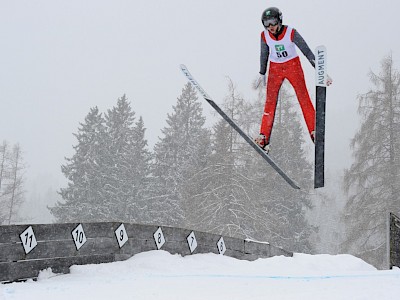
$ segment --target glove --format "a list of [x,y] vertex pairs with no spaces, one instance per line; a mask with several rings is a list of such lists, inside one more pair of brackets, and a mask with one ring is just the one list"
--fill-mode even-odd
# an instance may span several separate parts
[[259,74],[259,78],[256,81],[254,86],[256,90],[262,83],[262,87],[263,85],[265,88],[266,84],[266,75],[264,74]]
[[327,83],[326,81],[327,86],[330,86],[333,82],[332,78],[328,75],[327,76]]

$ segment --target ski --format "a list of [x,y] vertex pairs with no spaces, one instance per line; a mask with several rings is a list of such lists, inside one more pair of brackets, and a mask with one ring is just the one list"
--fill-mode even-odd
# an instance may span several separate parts
[[226,115],[223,111],[212,99],[199,84],[190,73],[185,65],[179,65],[183,73],[189,81],[199,92],[206,101],[227,121],[230,126],[238,132],[241,137],[261,155],[261,156],[289,185],[295,189],[300,189],[299,185],[293,180],[274,162],[272,158],[253,141],[230,117]]
[[316,83],[316,106],[315,151],[315,159],[314,182],[314,188],[324,187],[324,169],[325,147],[325,125],[326,103],[326,93],[327,71],[327,52],[325,46],[317,46],[315,54],[316,59],[315,61]]

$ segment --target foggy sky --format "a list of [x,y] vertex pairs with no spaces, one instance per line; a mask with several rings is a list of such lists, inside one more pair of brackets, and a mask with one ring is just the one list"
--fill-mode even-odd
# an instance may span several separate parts
[[[217,103],[221,103],[227,92],[227,75],[237,84],[237,89],[248,99],[254,99],[257,95],[251,88],[252,81],[257,77],[259,69],[260,33],[263,29],[260,19],[262,11],[269,6],[277,6],[282,10],[284,23],[296,28],[311,48],[324,44],[328,50],[328,73],[335,82],[328,90],[327,103],[326,159],[328,168],[339,170],[349,166],[350,156],[349,142],[358,127],[357,95],[368,91],[370,86],[368,71],[380,72],[380,62],[384,56],[392,53],[396,68],[399,68],[400,42],[397,32],[397,16],[400,4],[391,0],[373,1],[329,1],[325,0],[285,1],[194,0],[110,1],[99,0],[77,1],[44,0],[40,1],[1,1],[0,3],[0,27],[1,45],[0,68],[0,142],[4,140],[21,145],[28,168],[26,172],[28,196],[34,184],[44,193],[50,186],[57,190],[64,182],[59,166],[65,162],[64,157],[71,157],[76,140],[73,135],[91,107],[98,106],[102,112],[112,108],[120,96],[126,94],[137,117],[142,116],[147,130],[146,137],[152,147],[157,140],[167,116],[186,82],[179,69],[179,64],[184,63]],[[314,70],[300,52],[310,94],[314,95]],[[204,104],[204,113],[210,117],[211,108]]]

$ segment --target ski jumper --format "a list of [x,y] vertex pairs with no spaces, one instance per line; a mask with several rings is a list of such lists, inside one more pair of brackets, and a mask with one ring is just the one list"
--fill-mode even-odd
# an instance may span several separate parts
[[281,30],[276,37],[266,30],[262,32],[261,39],[260,74],[265,74],[268,61],[270,61],[268,77],[266,88],[266,101],[260,129],[260,133],[265,134],[267,145],[269,142],[273,125],[278,98],[279,91],[284,80],[287,79],[294,89],[304,117],[310,136],[314,141],[315,119],[315,110],[311,101],[306,85],[300,59],[296,51],[296,46],[300,49],[314,67],[315,56],[309,48],[302,37],[298,34],[296,30],[288,26],[282,26]]

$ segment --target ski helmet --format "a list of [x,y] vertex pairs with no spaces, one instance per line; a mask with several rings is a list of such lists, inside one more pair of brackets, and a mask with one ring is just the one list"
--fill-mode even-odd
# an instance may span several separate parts
[[282,14],[282,13],[278,8],[274,7],[270,7],[263,11],[261,19],[263,26],[266,28],[271,25],[278,25],[276,24],[282,25],[282,19],[283,21]]

